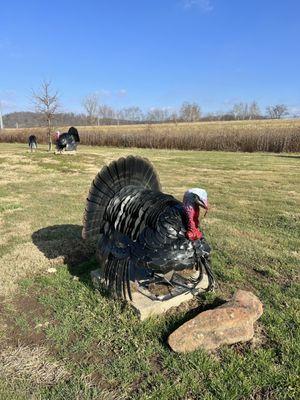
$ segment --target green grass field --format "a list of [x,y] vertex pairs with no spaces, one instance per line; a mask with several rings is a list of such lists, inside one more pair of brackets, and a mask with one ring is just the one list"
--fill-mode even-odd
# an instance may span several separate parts
[[[299,243],[300,197],[299,154],[207,152],[106,148],[80,146],[78,154],[61,156],[47,153],[42,145],[37,153],[29,154],[25,145],[1,143],[0,148],[0,245],[0,399],[81,399],[197,399],[201,400],[218,399],[226,400],[243,399],[300,399],[300,329],[299,272],[300,256]],[[103,164],[126,154],[137,154],[148,157],[158,170],[164,191],[181,198],[187,188],[197,186],[207,188],[211,208],[201,226],[213,248],[213,267],[219,286],[215,293],[204,296],[201,302],[193,301],[177,310],[171,310],[167,315],[139,322],[129,307],[93,291],[88,272],[98,267],[91,248],[80,240],[81,222],[86,197],[91,181]],[[255,337],[252,342],[225,347],[209,355],[201,350],[185,355],[173,354],[166,344],[166,338],[179,325],[198,312],[229,297],[237,289],[252,290],[264,303],[264,314],[256,325]]]

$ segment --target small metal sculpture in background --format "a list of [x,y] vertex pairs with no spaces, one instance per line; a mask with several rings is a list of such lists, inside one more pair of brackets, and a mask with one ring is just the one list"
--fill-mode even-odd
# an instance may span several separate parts
[[68,132],[60,134],[60,132],[56,133],[57,137],[56,142],[57,151],[59,152],[66,151],[75,151],[77,150],[77,146],[80,141],[78,130],[74,127],[70,127],[72,128],[69,128]]
[[30,152],[34,152],[37,148],[37,139],[35,135],[30,135],[28,139],[28,143],[30,151]]

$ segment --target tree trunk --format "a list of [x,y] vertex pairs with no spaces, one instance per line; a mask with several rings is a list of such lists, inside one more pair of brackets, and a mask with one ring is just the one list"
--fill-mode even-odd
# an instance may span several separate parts
[[52,120],[48,119],[48,130],[47,134],[48,140],[48,151],[51,151],[52,147],[51,129],[51,121]]

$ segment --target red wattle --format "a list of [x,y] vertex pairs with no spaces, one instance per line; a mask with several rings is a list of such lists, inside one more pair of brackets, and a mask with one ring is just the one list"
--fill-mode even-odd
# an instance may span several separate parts
[[185,209],[188,219],[188,228],[186,233],[186,237],[190,240],[192,241],[203,238],[202,237],[202,232],[198,229],[199,219],[199,208],[197,207],[193,207],[189,206],[185,208]]
[[189,230],[186,232],[186,236],[189,240],[193,241],[196,240],[201,239],[203,235],[201,231],[198,231],[200,230],[196,228],[196,229],[192,231],[193,230]]

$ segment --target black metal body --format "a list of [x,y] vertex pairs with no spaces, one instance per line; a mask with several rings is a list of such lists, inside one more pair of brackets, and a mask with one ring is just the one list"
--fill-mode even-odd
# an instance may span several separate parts
[[[161,192],[157,174],[148,160],[130,156],[119,160],[102,169],[93,181],[88,198],[84,219],[83,238],[97,238],[97,254],[104,272],[105,280],[108,290],[113,296],[122,298],[131,297],[130,286],[130,281],[135,280],[146,282],[157,274],[165,275],[173,271],[192,270],[198,270],[202,274],[203,258],[209,263],[210,248],[204,239],[191,241],[186,238],[187,222],[187,217],[182,203],[172,196]],[[192,290],[199,281],[193,279],[180,287],[186,286],[183,290]]]

